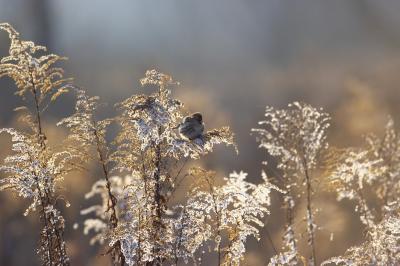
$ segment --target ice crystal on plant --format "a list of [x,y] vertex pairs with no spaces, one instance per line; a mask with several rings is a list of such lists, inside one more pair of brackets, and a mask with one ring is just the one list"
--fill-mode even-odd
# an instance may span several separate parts
[[32,210],[37,210],[42,223],[40,246],[38,250],[44,265],[69,265],[69,260],[67,256],[64,238],[64,219],[56,208],[57,188],[66,173],[74,169],[72,162],[77,158],[70,150],[61,148],[58,152],[53,151],[48,147],[47,139],[42,127],[41,119],[42,113],[46,110],[50,103],[68,90],[70,80],[63,77],[63,69],[54,65],[64,58],[54,54],[46,54],[46,48],[42,46],[37,46],[33,42],[21,40],[18,32],[10,25],[6,23],[0,23],[0,29],[8,33],[11,42],[8,55],[0,60],[0,78],[6,76],[13,79],[17,87],[16,94],[24,99],[29,106],[33,102],[31,109],[25,105],[14,110],[24,112],[21,119],[31,130],[23,133],[13,129],[2,129],[0,132],[8,132],[12,137],[14,154],[7,157],[0,169],[8,175],[0,181],[0,190],[11,189],[21,196],[32,200],[31,204],[24,214],[26,215]]
[[135,138],[141,145],[141,150],[145,151],[154,145],[162,144],[165,145],[165,156],[171,157],[178,159],[183,156],[197,159],[202,155],[212,151],[214,145],[222,143],[234,146],[233,135],[228,127],[212,130],[205,133],[202,139],[197,139],[193,141],[182,138],[177,130],[177,128],[184,116],[183,104],[178,100],[171,98],[171,91],[167,86],[178,83],[173,81],[170,76],[160,73],[155,70],[150,70],[146,72],[146,77],[141,80],[141,85],[155,85],[159,86],[158,91],[150,95],[135,95],[127,99],[118,105],[122,112],[120,119],[123,131],[118,139],[119,142],[125,142],[127,137],[132,138],[129,132],[136,132]]
[[[264,225],[264,217],[269,214],[268,208],[271,204],[270,199],[270,191],[275,190],[282,192],[279,188],[270,183],[265,173],[262,174],[263,181],[259,186],[246,181],[247,174],[243,172],[238,173],[234,172],[225,179],[225,184],[221,186],[214,186],[214,173],[197,168],[192,170],[191,174],[203,180],[204,189],[196,188],[190,202],[185,208],[189,210],[193,209],[202,212],[204,217],[212,221],[213,225],[210,235],[214,235],[215,249],[218,253],[220,262],[231,265],[239,265],[244,255],[246,249],[245,243],[250,236],[259,239],[259,231]],[[222,246],[222,239],[225,232],[228,236],[228,240],[226,246]]]
[[97,96],[89,97],[84,90],[76,89],[77,97],[75,108],[75,113],[69,117],[63,119],[56,125],[60,126],[64,126],[70,129],[71,133],[68,135],[68,139],[74,144],[79,144],[81,152],[86,151],[92,146],[96,147],[97,142],[102,145],[101,149],[106,149],[105,145],[106,141],[105,140],[106,130],[110,123],[112,122],[111,119],[106,119],[98,121],[95,116],[97,110],[100,104],[98,103],[99,99]]
[[[110,149],[106,139],[107,128],[111,123],[113,119],[108,119],[98,120],[96,114],[99,107],[99,97],[90,97],[82,90],[76,88],[77,98],[74,114],[60,121],[58,125],[63,125],[70,129],[70,134],[67,139],[70,147],[76,154],[85,159],[92,158],[90,150],[94,149],[96,151],[94,157],[96,161],[102,169],[103,179],[98,181],[93,185],[92,192],[86,195],[89,197],[97,193],[102,195],[103,206],[94,206],[83,211],[84,215],[94,210],[98,219],[87,219],[85,223],[84,231],[86,235],[91,229],[98,233],[91,241],[91,243],[99,242],[103,244],[104,232],[108,229],[115,229],[118,225],[118,221],[117,208],[118,202],[116,194],[122,193],[117,188],[118,186],[112,183],[121,182],[118,179],[110,177]],[[116,242],[109,252],[110,253],[113,264],[124,264],[124,257],[121,250],[121,242]]]
[[297,240],[296,240],[292,226],[287,226],[284,235],[284,242],[286,250],[276,255],[271,258],[268,265],[271,266],[279,266],[281,265],[294,266],[298,265],[299,257],[299,256],[296,245]]
[[[400,251],[399,247],[400,237],[399,227],[400,221],[398,217],[399,204],[398,197],[399,155],[399,142],[397,134],[394,128],[393,120],[389,119],[382,139],[372,134],[366,138],[368,144],[366,149],[359,149],[351,148],[343,150],[335,150],[331,152],[328,170],[331,182],[338,195],[338,200],[345,198],[355,201],[356,205],[356,210],[359,214],[361,222],[366,226],[366,240],[361,245],[349,248],[343,256],[335,257],[324,262],[323,265],[331,264],[342,265],[397,265],[400,261]],[[369,204],[366,197],[366,188],[376,193],[377,198],[382,200],[378,206],[378,209],[374,209],[372,204]],[[377,216],[380,210],[381,216]]]
[[68,91],[68,85],[63,85],[71,79],[63,79],[64,72],[62,68],[53,66],[59,61],[67,58],[53,54],[36,55],[41,52],[46,52],[46,47],[35,45],[34,42],[21,40],[18,32],[10,25],[6,23],[0,23],[0,29],[6,31],[9,35],[11,42],[9,50],[9,55],[1,59],[0,64],[0,77],[7,76],[13,78],[18,88],[17,94],[23,96],[27,93],[36,90],[38,101],[43,102],[48,95],[51,100],[55,100],[60,95]]
[[[197,212],[183,204],[169,207],[168,202],[185,176],[182,171],[188,159],[196,159],[212,151],[215,144],[223,143],[234,146],[233,136],[228,127],[211,130],[194,140],[183,139],[177,130],[185,114],[182,103],[172,97],[170,86],[178,84],[171,77],[151,69],[141,81],[142,86],[157,86],[157,91],[149,95],[145,94],[133,95],[117,105],[121,113],[115,120],[120,124],[120,130],[113,143],[108,144],[105,139],[105,130],[110,120],[97,121],[94,115],[97,107],[97,97],[88,98],[83,92],[78,91],[78,99],[75,114],[60,122],[71,129],[70,140],[81,145],[83,151],[87,152],[89,145],[97,148],[98,157],[106,179],[97,181],[90,194],[101,194],[102,204],[93,206],[83,211],[84,214],[93,213],[96,218],[89,218],[85,223],[85,231],[96,230],[92,242],[106,242],[112,248],[119,246],[125,261],[129,265],[148,263],[160,263],[182,259],[188,261],[205,241],[208,232],[202,232],[204,241],[194,241],[194,236],[200,232],[188,227],[194,225],[198,228],[207,228],[207,222]],[[129,182],[122,185],[108,176],[110,171],[117,171],[129,173]],[[111,223],[110,212],[115,214],[115,223]],[[110,144],[114,149],[110,150]]]
[[[33,202],[25,212],[27,216],[30,210],[36,210],[41,204],[42,197],[44,192],[54,194],[56,190],[56,184],[61,181],[66,174],[70,170],[69,160],[73,159],[73,155],[67,152],[43,153],[40,144],[36,142],[34,136],[22,133],[14,129],[2,128],[0,133],[9,133],[12,137],[12,150],[14,154],[7,156],[4,161],[3,165],[0,166],[0,171],[6,173],[8,176],[0,180],[0,190],[11,189],[16,192],[19,196],[32,199]],[[50,207],[46,205],[45,208]]]
[[153,199],[152,194],[145,192],[147,184],[143,182],[140,172],[134,172],[126,177],[124,186],[120,186],[120,193],[115,195],[118,199],[119,221],[118,227],[109,232],[109,245],[113,246],[116,241],[120,241],[123,254],[128,265],[134,265],[142,261],[152,261],[154,258],[153,242],[154,242],[152,229],[154,218],[153,210],[149,208],[149,204]]
[[335,257],[325,261],[321,265],[333,264],[340,265],[354,265],[358,266],[367,265],[398,265],[400,262],[400,248],[399,244],[400,240],[400,220],[397,215],[384,218],[379,224],[373,226],[369,231],[365,242],[358,246],[352,247],[347,250],[344,256]]
[[346,198],[353,200],[357,203],[357,210],[360,214],[361,221],[367,226],[371,226],[374,224],[375,218],[369,207],[363,194],[363,190],[366,185],[370,185],[386,173],[386,169],[382,164],[382,160],[371,157],[371,152],[367,150],[353,149],[350,148],[345,150],[333,150],[333,151],[330,157],[334,160],[328,163],[331,165],[328,168],[330,182],[332,183],[336,191],[338,200]]
[[[31,200],[31,203],[24,213],[25,217],[32,211],[39,210],[40,216],[45,222],[42,232],[41,244],[38,250],[42,257],[44,263],[51,265],[68,264],[68,258],[65,252],[65,243],[62,239],[61,233],[64,229],[64,220],[55,206],[54,198],[57,190],[57,186],[63,178],[71,169],[68,161],[73,160],[73,156],[67,152],[56,152],[52,153],[47,149],[45,153],[41,146],[37,141],[35,134],[31,135],[19,132],[13,129],[1,129],[0,133],[9,133],[12,137],[12,149],[14,154],[7,156],[0,167],[0,171],[7,175],[0,180],[0,191],[10,189],[20,196]],[[59,245],[59,249],[54,249],[53,245]]]
[[328,114],[305,103],[294,102],[288,105],[288,109],[276,109],[272,107],[266,107],[265,117],[267,119],[258,123],[264,127],[251,130],[257,134],[257,139],[260,143],[259,147],[267,150],[269,154],[275,157],[278,163],[277,167],[282,171],[283,175],[282,181],[286,188],[287,194],[284,196],[287,210],[287,233],[291,234],[290,241],[286,241],[287,252],[279,255],[273,259],[273,263],[280,261],[285,261],[290,262],[290,266],[297,263],[294,260],[296,252],[296,240],[294,236],[293,227],[294,197],[296,194],[295,188],[304,184],[306,195],[306,208],[305,215],[307,224],[308,240],[312,250],[312,255],[309,262],[312,265],[316,264],[315,243],[315,236],[316,226],[314,220],[314,210],[312,206],[313,186],[313,179],[312,172],[318,165],[322,153],[328,146],[326,139],[326,131],[329,126],[329,122],[330,118]]
[[[101,204],[91,206],[81,211],[81,215],[88,215],[93,213],[96,218],[92,219],[90,218],[85,220],[84,225],[84,233],[89,234],[91,230],[95,233],[90,242],[92,244],[98,242],[102,244],[109,238],[110,232],[109,219],[110,221],[110,214],[109,197],[107,185],[107,181],[103,179],[100,179],[93,184],[91,191],[86,194],[84,198],[88,199],[99,196],[101,199]],[[125,195],[124,188],[131,184],[132,176],[128,175],[123,178],[117,176],[113,176],[109,179],[111,186],[111,191],[114,196],[119,200],[116,208],[118,212],[124,209],[125,204],[124,199]]]
[[259,122],[264,128],[251,130],[257,133],[257,137],[260,143],[260,147],[266,149],[271,155],[279,158],[279,168],[303,172],[305,167],[304,162],[307,162],[307,168],[311,169],[314,168],[317,162],[317,158],[321,151],[327,147],[326,138],[326,131],[329,126],[329,115],[307,104],[296,102],[288,105],[288,108],[280,110],[272,107],[267,107],[265,114],[266,120]]
[[177,235],[176,238],[172,241],[172,245],[174,261],[177,262],[180,258],[187,264],[190,260],[195,261],[196,252],[211,239],[212,235],[211,225],[207,221],[210,215],[204,215],[204,211],[208,212],[205,205],[198,204],[197,198],[189,198],[185,206],[176,206],[176,210],[179,215],[176,221],[170,221],[174,223],[170,226]]
[[393,119],[390,117],[386,125],[384,135],[380,138],[373,134],[368,135],[366,139],[369,148],[373,154],[374,158],[380,160],[382,164],[386,169],[385,173],[375,180],[374,181],[374,186],[376,194],[382,201],[382,207],[381,212],[385,214],[385,208],[392,203],[397,201],[400,194],[400,143],[400,139],[399,135],[396,131]]

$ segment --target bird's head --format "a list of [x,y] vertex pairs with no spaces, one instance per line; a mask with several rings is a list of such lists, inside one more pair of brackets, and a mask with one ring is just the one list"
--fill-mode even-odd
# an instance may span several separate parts
[[202,118],[202,114],[197,112],[197,113],[192,114],[192,117],[198,121],[198,122],[202,123],[203,119]]

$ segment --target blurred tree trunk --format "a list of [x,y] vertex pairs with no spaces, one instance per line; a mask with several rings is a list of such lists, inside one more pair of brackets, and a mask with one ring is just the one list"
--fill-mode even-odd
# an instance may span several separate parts
[[52,43],[51,20],[51,4],[49,0],[26,0],[26,3],[31,6],[30,11],[31,9],[31,14],[32,18],[31,18],[33,26],[33,36],[36,43],[45,46],[50,50],[53,48]]

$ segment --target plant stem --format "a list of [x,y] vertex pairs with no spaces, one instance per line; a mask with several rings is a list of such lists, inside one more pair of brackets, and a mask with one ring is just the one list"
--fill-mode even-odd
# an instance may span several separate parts
[[266,232],[267,238],[269,241],[272,247],[275,254],[275,255],[278,254],[277,250],[274,244],[271,236],[267,228],[266,230],[265,228]]
[[[162,263],[163,258],[159,255],[160,249],[158,246],[161,233],[162,223],[162,211],[163,207],[161,191],[161,180],[160,182],[161,176],[162,159],[161,148],[161,143],[155,145],[155,157],[154,166],[155,164],[154,179],[155,183],[154,192],[155,218],[153,222],[154,232],[154,238],[155,246],[153,247],[153,251],[155,259],[152,264],[157,263]],[[159,125],[158,130],[159,137],[161,135],[162,131],[161,125],[160,127]]]
[[[109,210],[111,209],[111,213],[109,221],[109,225],[111,229],[117,228],[118,224],[117,211],[116,213],[117,198],[112,194],[111,187],[111,183],[109,177],[109,173],[105,159],[105,155],[103,153],[102,145],[100,139],[97,129],[97,123],[93,118],[93,124],[95,128],[93,132],[95,139],[96,143],[96,147],[99,159],[102,169],[104,177],[106,181],[106,186],[108,194],[109,201],[112,204],[108,206]],[[121,245],[120,241],[117,241],[114,246],[111,255],[113,264],[118,264],[118,263],[122,266],[125,264],[125,258],[122,252]]]
[[208,177],[206,180],[209,186],[209,187],[212,197],[214,205],[213,207],[217,217],[217,235],[219,238],[218,247],[217,245],[218,261],[218,266],[222,265],[221,264],[221,244],[222,240],[221,231],[221,222],[220,213],[217,204],[214,191],[213,186],[209,180]]
[[315,265],[317,264],[316,257],[315,245],[314,226],[313,214],[312,205],[312,187],[310,175],[309,175],[307,162],[305,158],[303,158],[303,164],[306,181],[307,202],[307,223],[309,236],[309,240],[311,245],[312,250],[312,254],[313,264]]
[[[65,247],[65,242],[63,238],[63,224],[62,227],[57,226],[55,217],[52,211],[48,217],[46,210],[46,207],[50,205],[54,206],[51,193],[48,189],[48,182],[46,179],[45,182],[44,191],[41,190],[40,185],[40,181],[37,175],[35,175],[35,179],[36,183],[41,199],[42,215],[44,219],[45,231],[46,231],[47,245],[48,251],[50,258],[49,264],[56,263],[59,265],[69,265],[69,259],[68,259]],[[43,132],[42,128],[40,112],[40,102],[38,97],[38,93],[32,72],[33,72],[30,68],[30,76],[32,87],[32,93],[34,97],[35,111],[36,116],[37,120],[37,132],[38,142],[42,149],[42,152],[47,149],[45,141],[46,138]],[[52,230],[54,230],[56,237],[57,246],[55,248],[56,254],[53,254],[53,256],[59,256],[58,262],[53,260],[57,258],[52,259],[53,240],[50,231],[50,225]]]

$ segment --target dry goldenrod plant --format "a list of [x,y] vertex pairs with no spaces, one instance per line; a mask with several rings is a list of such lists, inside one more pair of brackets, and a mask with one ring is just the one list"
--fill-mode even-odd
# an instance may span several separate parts
[[296,189],[303,186],[306,196],[306,203],[305,218],[308,237],[308,242],[311,248],[311,256],[309,260],[310,265],[316,265],[316,252],[315,233],[317,226],[314,221],[314,210],[312,202],[312,198],[314,193],[313,186],[316,181],[312,171],[316,168],[321,156],[321,152],[327,148],[326,135],[326,131],[329,126],[329,115],[307,104],[295,102],[288,105],[288,109],[278,110],[267,106],[265,115],[266,120],[258,123],[264,127],[260,129],[253,129],[252,131],[257,133],[261,148],[266,149],[269,154],[277,158],[278,162],[277,168],[282,171],[283,176],[282,181],[285,185],[286,193],[284,197],[287,211],[287,219],[286,232],[284,238],[286,245],[286,251],[274,257],[271,261],[271,265],[297,265],[301,256],[298,253],[296,245],[297,240],[294,232],[293,223],[295,207],[295,198],[300,197]]
[[367,145],[367,149],[370,150],[375,160],[380,160],[382,165],[385,169],[384,173],[374,181],[374,190],[378,198],[382,201],[380,205],[382,209],[378,210],[381,214],[381,216],[385,216],[386,213],[393,208],[393,204],[398,204],[398,200],[400,193],[400,137],[398,132],[396,132],[395,125],[393,120],[390,116],[386,125],[384,135],[380,138],[373,134],[369,134],[366,139]]
[[[263,171],[262,176],[263,183],[256,185],[246,181],[247,174],[243,172],[233,172],[225,180],[225,184],[221,186],[215,186],[215,173],[199,168],[193,168],[189,174],[197,181],[193,189],[189,194],[189,200],[186,205],[180,207],[185,211],[181,215],[184,224],[179,227],[183,233],[179,239],[179,247],[184,247],[183,252],[187,252],[184,257],[189,258],[193,255],[196,247],[207,240],[215,243],[214,249],[217,253],[218,257],[218,265],[239,265],[245,254],[247,238],[251,236],[259,240],[259,230],[265,225],[264,217],[269,214],[268,208],[271,204],[270,194],[272,190],[284,192],[277,187],[269,182],[267,175]],[[209,221],[207,226],[201,226],[203,218]],[[224,235],[227,236],[224,242]]]
[[[97,220],[96,228],[105,227],[104,229],[113,230],[118,226],[117,205],[117,199],[112,190],[112,180],[110,174],[109,146],[106,140],[106,131],[112,120],[110,119],[98,120],[96,116],[96,112],[99,106],[98,97],[88,97],[84,91],[77,89],[77,100],[75,109],[75,113],[71,116],[62,120],[58,124],[59,126],[63,125],[70,129],[71,133],[68,137],[69,148],[75,151],[75,154],[81,158],[92,158],[91,148],[94,148],[95,152],[94,160],[98,162],[104,179],[97,181],[93,187],[96,190],[86,195],[87,199],[100,190],[102,194],[103,205],[99,206],[95,206],[82,211],[85,215],[91,212],[96,212],[104,221],[101,225]],[[111,253],[111,258],[113,265],[124,265],[125,260],[121,250],[120,242],[118,240],[107,253]],[[85,222],[85,230],[86,234],[92,227],[92,219]],[[101,238],[93,239],[102,242]]]
[[374,225],[368,230],[366,240],[365,242],[358,246],[352,247],[346,251],[344,256],[335,257],[325,261],[321,265],[335,264],[336,265],[348,265],[346,266],[354,265],[358,266],[367,265],[398,265],[400,258],[399,241],[400,243],[400,233],[399,226],[400,220],[398,216],[392,215],[393,216],[388,216],[378,224]]
[[46,54],[46,48],[42,46],[37,46],[33,42],[21,40],[14,28],[8,24],[2,22],[0,29],[7,32],[11,41],[9,52],[9,56],[2,58],[0,62],[0,77],[6,76],[13,79],[17,87],[16,94],[25,100],[26,106],[19,107],[16,111],[23,112],[22,119],[29,129],[25,131],[19,131],[15,129],[1,129],[0,132],[9,133],[12,137],[12,146],[13,154],[8,156],[0,167],[0,170],[8,176],[0,180],[0,190],[10,189],[22,197],[33,201],[23,215],[28,215],[29,211],[37,210],[39,214],[42,224],[40,243],[38,250],[44,265],[68,265],[69,261],[66,251],[64,236],[64,219],[56,207],[57,200],[62,198],[58,193],[60,182],[66,174],[75,168],[72,163],[75,159],[75,155],[68,150],[53,151],[49,146],[42,125],[42,115],[52,101],[67,91],[69,79],[63,79],[63,69],[54,66],[58,61],[66,59],[54,54]]
[[[117,261],[130,265],[151,263],[159,264],[180,258],[178,250],[171,251],[178,234],[174,231],[180,214],[176,208],[168,205],[169,200],[173,195],[178,185],[185,176],[182,170],[189,158],[196,159],[212,150],[214,145],[220,143],[234,145],[232,134],[227,127],[206,132],[197,138],[190,140],[181,135],[178,129],[184,116],[183,105],[180,101],[172,98],[169,86],[177,84],[169,76],[153,70],[146,72],[146,77],[141,80],[143,86],[156,86],[157,92],[150,95],[134,95],[116,106],[121,110],[121,115],[115,119],[120,125],[120,131],[113,143],[114,149],[111,154],[105,139],[105,129],[111,120],[95,121],[93,114],[97,105],[97,98],[89,98],[79,91],[76,113],[61,122],[71,128],[73,141],[86,145],[95,145],[104,173],[104,179],[96,182],[87,197],[98,194],[102,196],[102,205],[97,205],[82,211],[84,215],[94,211],[97,219],[87,219],[85,223],[85,231],[94,230],[97,234],[92,241],[107,242],[111,248],[121,252]],[[114,171],[124,172],[128,174],[126,178],[110,177],[110,168]]]
[[[366,138],[367,146],[363,149],[350,148],[343,150],[333,150],[331,158],[336,158],[328,163],[329,167],[328,175],[339,200],[348,199],[356,203],[355,211],[359,214],[361,222],[365,225],[366,240],[360,245],[349,248],[344,255],[332,258],[324,262],[323,265],[329,264],[346,265],[397,265],[400,261],[400,254],[399,243],[400,239],[399,224],[399,172],[400,166],[399,162],[400,150],[398,135],[395,129],[393,120],[390,118],[387,124],[382,139],[371,134]],[[372,205],[368,200],[366,194],[372,192],[375,199],[380,199],[379,204]]]
[[[385,173],[386,169],[382,164],[380,159],[373,158],[371,152],[367,150],[350,148],[342,150],[332,149],[329,155],[330,161],[327,163],[328,167],[328,177],[337,195],[337,199],[340,201],[346,198],[356,202],[356,210],[360,215],[361,222],[370,229],[375,223],[376,219],[370,206],[368,206],[366,197],[365,196],[365,186],[371,185]],[[332,161],[337,160],[336,163]]]

